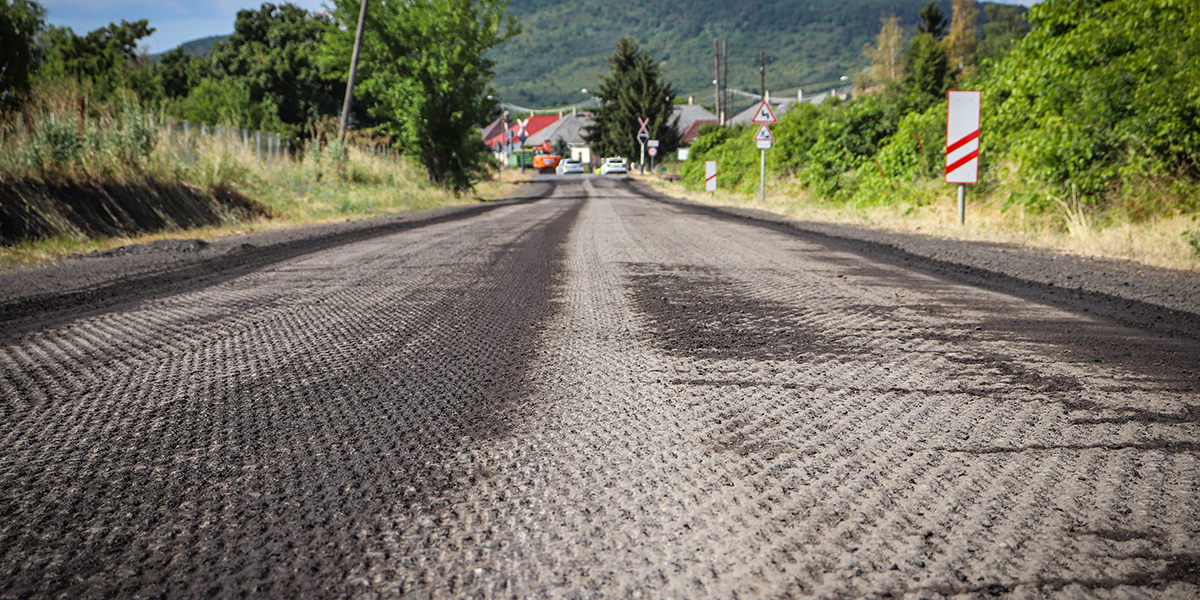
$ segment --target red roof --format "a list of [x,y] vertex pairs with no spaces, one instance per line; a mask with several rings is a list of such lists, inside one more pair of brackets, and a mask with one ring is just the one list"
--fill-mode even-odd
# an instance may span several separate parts
[[[529,118],[525,128],[526,134],[530,136],[558,121],[560,117],[557,115],[534,115]],[[506,134],[502,131],[486,141],[487,146],[491,148],[504,143]],[[519,129],[519,125],[514,121],[513,125],[507,129],[513,132],[514,140]]]

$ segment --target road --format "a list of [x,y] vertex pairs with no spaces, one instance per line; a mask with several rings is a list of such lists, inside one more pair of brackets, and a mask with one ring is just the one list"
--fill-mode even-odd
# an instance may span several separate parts
[[89,309],[39,315],[27,305],[0,339],[0,598],[100,597],[447,598],[1197,598],[1200,588],[1200,343],[1187,335],[1160,335],[1086,312],[948,278],[777,227],[645,197],[623,180],[587,177],[562,181],[543,199],[312,246],[171,290],[153,288],[152,277]]

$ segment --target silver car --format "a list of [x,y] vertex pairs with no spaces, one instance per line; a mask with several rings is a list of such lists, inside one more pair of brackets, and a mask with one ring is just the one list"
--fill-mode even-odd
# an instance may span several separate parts
[[623,174],[628,172],[628,168],[624,158],[614,157],[610,158],[606,158],[600,167],[600,174],[603,175],[615,173]]
[[561,160],[556,168],[557,175],[576,174],[582,174],[586,172],[585,168],[581,162],[577,159],[570,158]]

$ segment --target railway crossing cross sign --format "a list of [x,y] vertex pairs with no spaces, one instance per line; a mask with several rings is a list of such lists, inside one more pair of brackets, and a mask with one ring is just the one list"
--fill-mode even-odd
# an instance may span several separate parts
[[649,135],[648,128],[649,118],[638,118],[640,126],[638,133],[638,137],[641,138],[649,139]]

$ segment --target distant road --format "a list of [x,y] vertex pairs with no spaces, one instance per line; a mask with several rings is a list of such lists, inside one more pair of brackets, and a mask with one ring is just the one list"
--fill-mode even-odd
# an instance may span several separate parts
[[173,243],[0,278],[7,287],[27,281],[33,292],[5,292],[0,351],[0,597],[547,598],[1200,597],[1200,353],[1194,314],[1101,291],[1067,289],[1002,271],[1025,264],[1042,276],[1079,273],[1041,255],[987,247],[949,252],[1007,257],[995,272],[913,253],[897,245],[843,238],[665,201],[620,178],[548,178],[524,201],[401,219],[202,244]]

